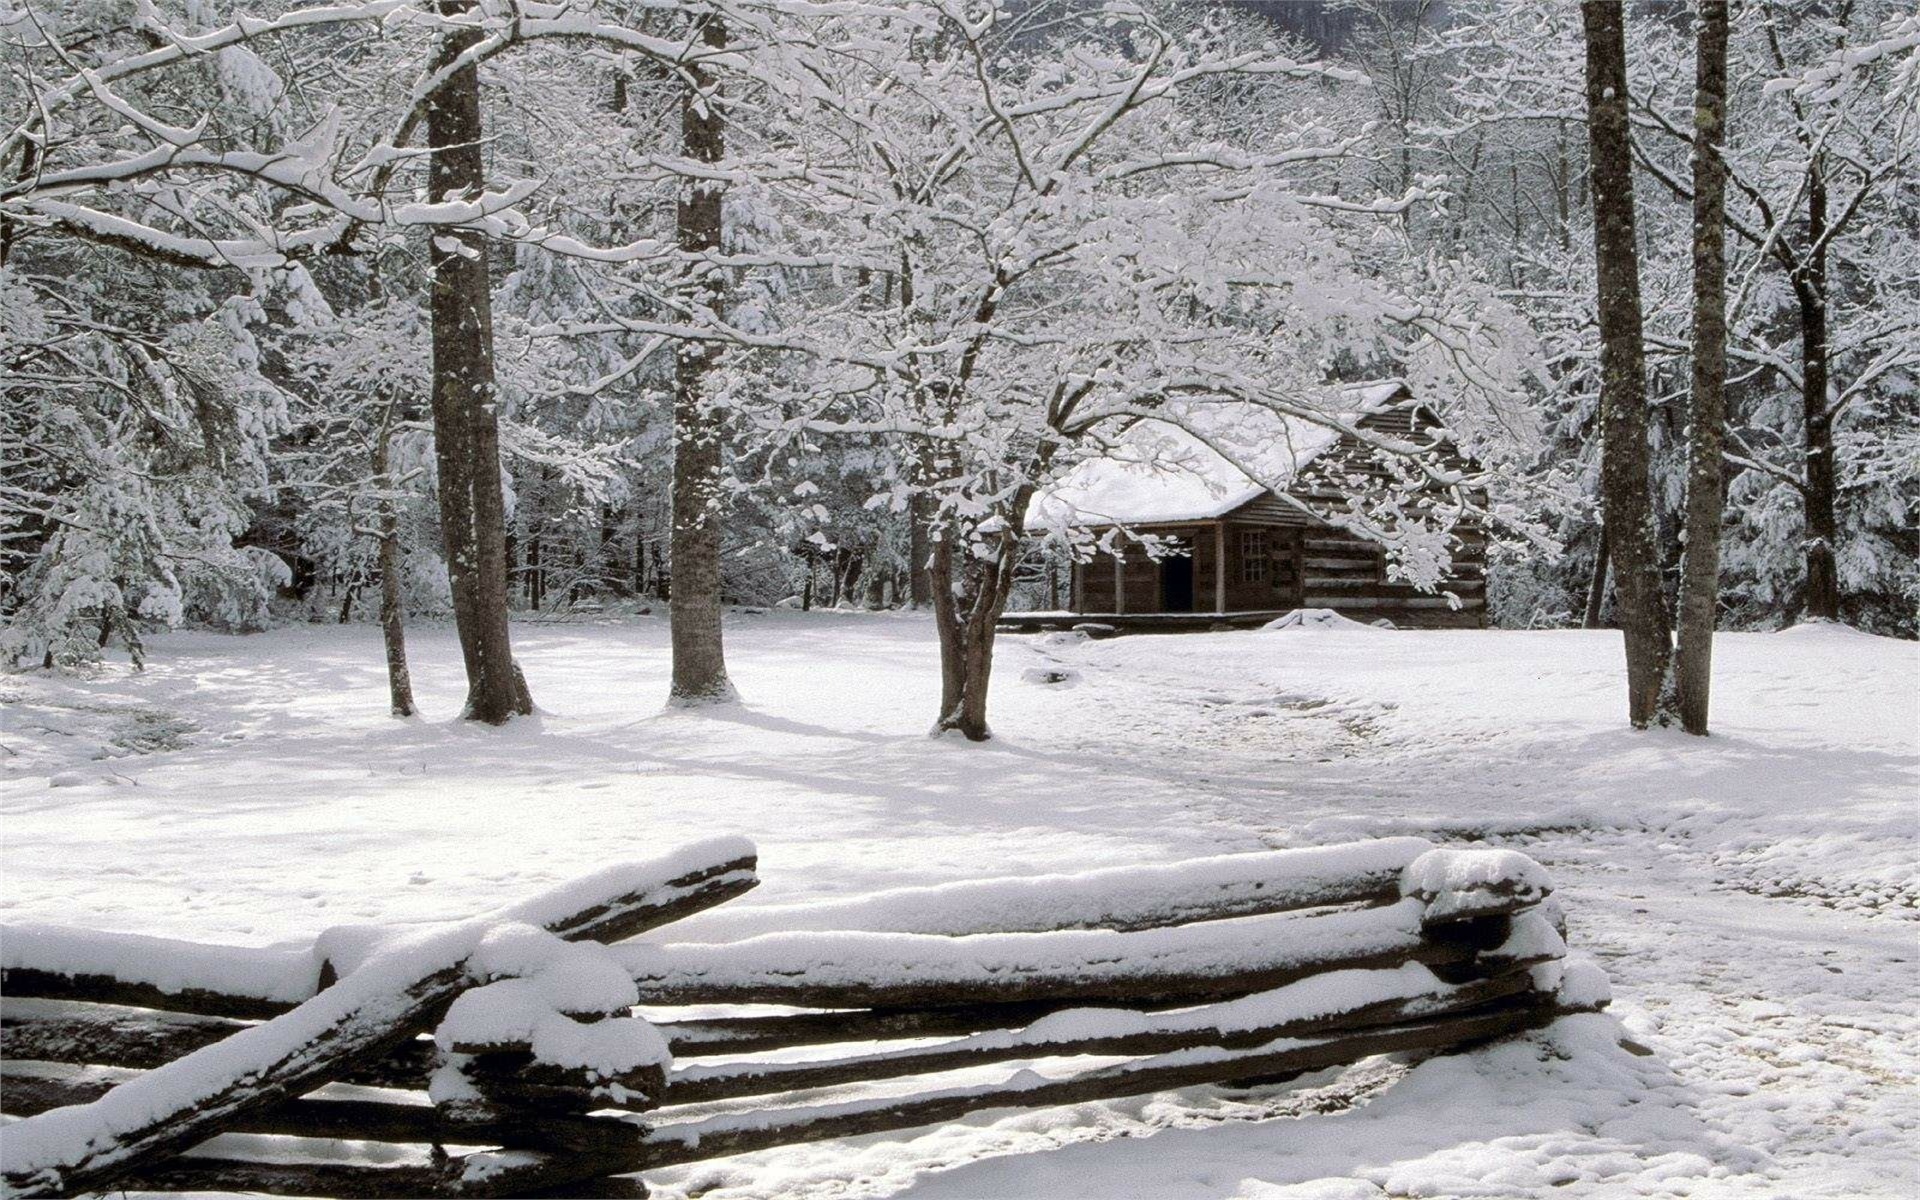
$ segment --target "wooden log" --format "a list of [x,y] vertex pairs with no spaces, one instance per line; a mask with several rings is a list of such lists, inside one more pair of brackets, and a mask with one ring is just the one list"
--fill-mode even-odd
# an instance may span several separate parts
[[12,967],[0,971],[0,991],[9,996],[73,1000],[185,1012],[244,1019],[269,1018],[292,1010],[296,1005],[292,1002],[246,997],[191,987],[172,991],[150,984],[119,979],[106,973],[69,974],[27,967]]
[[[119,935],[92,935],[63,938],[58,949],[59,970],[33,964],[34,935],[45,930],[0,929],[8,949],[0,973],[0,990],[9,998],[61,999],[245,1019],[267,1019],[290,1011],[300,1002],[338,979],[338,970],[311,952],[300,952],[313,960],[312,981],[299,999],[252,995],[177,982],[177,978],[224,977],[235,973],[229,957],[252,954],[279,977],[289,976],[288,951],[224,947],[194,947],[192,943]],[[552,931],[571,940],[619,941],[684,918],[737,897],[757,885],[752,849],[733,839],[717,847],[717,861],[677,863],[673,878],[655,878],[646,887],[596,901],[599,913],[566,913],[567,926]],[[126,969],[106,951],[130,946],[162,958],[176,946],[204,952],[206,967],[169,965],[166,973],[172,986],[126,976]],[[537,901],[499,911],[492,919],[511,922],[542,914],[532,907]],[[100,937],[101,961],[86,964],[87,942]]]
[[[600,1159],[579,1153],[516,1150],[470,1154],[435,1165],[395,1165],[265,1162],[195,1154],[146,1169],[129,1178],[130,1186],[149,1191],[250,1193],[349,1200],[401,1200],[425,1196],[468,1197],[646,1197],[648,1193],[641,1180],[582,1175]],[[612,1169],[639,1156],[638,1150],[607,1157],[605,1165]]]
[[1399,898],[1398,880],[1403,869],[1433,846],[1422,838],[1400,837],[1319,847],[1216,856],[1167,864],[1103,869],[1078,873],[988,879],[897,889],[850,898],[756,907],[735,907],[711,912],[676,932],[677,942],[725,942],[772,932],[827,931],[901,932],[953,936],[1080,929],[1138,930],[1331,905],[1390,903]]
[[735,1064],[677,1069],[668,1080],[665,1105],[699,1103],[752,1095],[901,1077],[1008,1061],[1060,1056],[1160,1054],[1204,1045],[1240,1048],[1264,1044],[1278,1038],[1366,1028],[1469,1011],[1528,992],[1531,981],[1524,971],[1413,997],[1387,1000],[1339,1012],[1320,1011],[1291,1019],[1232,1028],[1204,1024],[1209,1010],[1190,1010],[1165,1019],[1140,1021],[1141,1028],[1074,1037],[1027,1031],[983,1035],[940,1045],[874,1053],[823,1061]]
[[247,1193],[295,1197],[326,1197],[341,1200],[398,1200],[447,1194],[444,1168],[423,1164],[357,1164],[318,1162],[278,1163],[195,1155],[145,1167],[127,1177],[127,1188],[148,1191],[203,1193]]
[[[0,1013],[0,1058],[41,1060],[77,1064],[88,1063],[146,1069],[158,1067],[248,1027],[247,1022],[86,1003],[8,998]],[[1021,1025],[1075,1003],[1067,1001],[954,1009],[873,1010],[704,1019],[656,1024],[677,1056],[751,1052],[838,1041],[881,1041],[913,1037],[943,1036]],[[423,1089],[434,1066],[435,1047],[430,1040],[420,1039],[400,1045],[385,1058],[356,1065],[341,1076],[339,1082],[403,1089]]]
[[[1188,1052],[1145,1058],[1048,1081],[1024,1074],[997,1085],[950,1089],[843,1104],[790,1108],[667,1125],[647,1132],[636,1150],[596,1164],[608,1176],[822,1140],[913,1128],[1000,1108],[1029,1108],[1115,1098],[1231,1080],[1289,1076],[1354,1062],[1377,1054],[1445,1052],[1544,1025],[1561,1012],[1550,1004],[1534,1004],[1414,1022],[1325,1038],[1280,1041],[1246,1049],[1224,1049],[1204,1057]],[[284,1195],[383,1198],[410,1195],[509,1195],[558,1194],[570,1184],[558,1176],[580,1168],[583,1158],[556,1164],[558,1156],[516,1155],[506,1167],[492,1168],[496,1156],[470,1155],[438,1173],[430,1168],[273,1164],[193,1157],[143,1171],[134,1181],[141,1187],[172,1190],[266,1191]],[[570,1194],[614,1195],[620,1193],[572,1190]]]
[[1063,1079],[1042,1079],[1025,1072],[997,1085],[940,1090],[901,1097],[725,1116],[657,1127],[646,1136],[645,1147],[627,1168],[635,1171],[774,1148],[778,1146],[889,1131],[954,1120],[976,1112],[1007,1107],[1040,1107],[1123,1097],[1229,1080],[1306,1072],[1349,1063],[1381,1053],[1440,1050],[1509,1035],[1546,1023],[1558,1012],[1548,1003],[1424,1021],[1323,1038],[1279,1041],[1257,1048],[1208,1052],[1182,1051],[1086,1071]]
[[[756,1052],[827,1043],[952,1036],[988,1029],[1016,1027],[1065,1008],[1091,1006],[1068,999],[1050,1001],[976,1005],[958,1008],[880,1009],[717,1018],[656,1023],[676,1056]],[[1126,1007],[1145,1008],[1150,1005],[1136,1004]]]
[[1411,961],[1442,963],[1466,961],[1471,952],[1421,938],[1419,901],[1406,900],[1387,907],[1316,914],[1280,914],[1124,933],[1100,930],[945,937],[909,934],[772,934],[729,945],[628,946],[617,951],[636,978],[644,1004],[767,1003],[826,1009],[925,1007],[1070,999],[1083,1004],[1188,997],[1215,998],[1278,987],[1328,970],[1395,967]]
[[221,1017],[178,1014],[150,1009],[7,995],[0,1005],[0,1058],[45,1060],[70,1063],[94,1063],[135,1068],[156,1068],[249,1027],[248,1022]]
[[[224,1133],[270,1133],[274,1135],[410,1144],[446,1142],[492,1146],[516,1136],[516,1125],[510,1121],[449,1121],[431,1104],[399,1104],[385,1100],[343,1100],[339,1098],[304,1098],[236,1117]],[[0,1063],[0,1077],[7,1089],[0,1093],[0,1113],[12,1117],[29,1117],[76,1104],[90,1104],[143,1073],[127,1069],[34,1062]]]
[[274,1016],[314,994],[321,964],[312,946],[248,947],[202,943],[127,933],[79,929],[36,923],[0,925],[0,988],[9,998],[24,996],[98,1000],[149,1007],[166,1007],[170,996],[211,1015],[253,1019]]
[[0,1155],[0,1182],[23,1197],[97,1191],[105,1185],[235,1126],[241,1119],[284,1103],[340,1075],[352,1065],[376,1060],[424,1031],[472,981],[466,959],[486,930],[501,920],[533,921],[564,936],[584,939],[642,929],[662,911],[682,911],[685,898],[699,891],[681,881],[751,858],[736,840],[686,850],[660,861],[614,868],[476,922],[400,935],[344,980],[288,1013],[161,1067],[87,1105],[54,1110],[13,1124]]
[[660,1104],[668,1089],[666,1068],[656,1064],[611,1075],[535,1061],[529,1052],[515,1051],[476,1055],[463,1065],[463,1074],[488,1100],[507,1106],[575,1105],[582,1111],[600,1107],[616,1107],[642,1111]]

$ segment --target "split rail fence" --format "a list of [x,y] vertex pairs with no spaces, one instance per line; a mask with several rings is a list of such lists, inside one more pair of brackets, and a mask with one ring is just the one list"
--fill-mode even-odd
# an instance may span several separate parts
[[1393,839],[1066,875],[978,881],[806,904],[716,908],[756,886],[755,849],[737,838],[703,842],[653,862],[621,865],[471,922],[329,930],[310,947],[260,950],[18,924],[0,931],[0,1112],[0,1183],[11,1196],[65,1196],[119,1189],[259,1192],[295,1196],[645,1196],[639,1173],[669,1165],[943,1122],[986,1110],[1050,1106],[1214,1083],[1269,1083],[1391,1052],[1446,1053],[1606,1004],[1605,981],[1589,963],[1565,960],[1564,924],[1542,868],[1514,851],[1436,849],[1418,838]]

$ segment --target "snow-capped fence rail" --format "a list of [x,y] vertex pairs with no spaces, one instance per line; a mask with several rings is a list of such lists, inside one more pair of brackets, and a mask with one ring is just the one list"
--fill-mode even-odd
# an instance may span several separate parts
[[[1436,850],[1421,839],[1398,839],[1061,876],[971,882],[806,904],[714,909],[754,885],[753,848],[739,841],[706,842],[654,863],[615,868],[510,910],[456,925],[333,930],[302,951],[200,947],[31,927],[5,930],[0,1037],[6,1131],[0,1166],[9,1193],[60,1196],[112,1186],[333,1196],[645,1194],[633,1176],[651,1168],[823,1139],[910,1128],[989,1109],[1064,1104],[1209,1083],[1277,1080],[1387,1052],[1442,1052],[1605,1004],[1605,982],[1591,966],[1566,964],[1563,931],[1544,871],[1515,852]],[[636,1006],[704,1006],[699,1014],[647,1022]],[[800,1062],[724,1057],[805,1046]],[[809,1011],[734,1015],[725,1006],[768,1003]],[[676,922],[670,933],[605,948],[573,943],[617,942]],[[267,1149],[209,1136],[276,1134]],[[343,1083],[405,1092],[342,1092]]]

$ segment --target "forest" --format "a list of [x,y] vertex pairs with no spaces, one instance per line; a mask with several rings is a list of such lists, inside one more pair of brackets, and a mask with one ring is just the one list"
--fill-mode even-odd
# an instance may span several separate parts
[[[514,671],[508,615],[672,608],[676,700],[727,694],[719,615],[725,606],[932,607],[958,691],[1003,610],[1044,605],[1048,573],[1091,550],[1085,532],[1024,530],[1027,497],[1147,421],[1176,425],[1250,465],[1249,409],[1340,428],[1337,386],[1402,378],[1472,458],[1472,470],[1437,474],[1405,445],[1379,447],[1394,470],[1317,514],[1383,544],[1396,579],[1437,579],[1467,513],[1488,528],[1488,616],[1503,628],[1630,625],[1679,603],[1688,529],[1710,530],[1719,545],[1707,619],[1737,630],[1821,617],[1911,638],[1920,583],[1914,515],[1920,311],[1913,14],[1898,4],[1736,5],[1728,25],[1716,196],[1699,195],[1689,17],[1681,5],[1632,5],[1620,25],[1624,114],[1601,158],[1578,9],[1522,2],[1112,6],[1039,1],[1007,5],[344,4],[26,7],[6,19],[8,132],[0,157],[6,652],[17,667],[77,668],[179,624],[249,632],[287,621],[380,621],[404,713],[406,620],[457,618],[479,720],[527,711],[539,685]],[[1595,288],[1633,272],[1637,359],[1609,419],[1601,347],[1624,328]],[[1714,364],[1699,353],[1693,267],[1710,246],[1725,278]],[[1607,483],[1607,420],[1619,419],[1643,483]],[[1629,227],[1595,226],[1596,203],[1625,189]],[[1642,493],[1607,532],[1601,497],[1610,485]],[[1712,413],[1695,400],[1707,367],[1721,379]]]
[[1920,11],[1911,0],[0,0],[0,1195],[593,1196],[697,1200],[1909,1199],[1920,1172],[1920,841]]

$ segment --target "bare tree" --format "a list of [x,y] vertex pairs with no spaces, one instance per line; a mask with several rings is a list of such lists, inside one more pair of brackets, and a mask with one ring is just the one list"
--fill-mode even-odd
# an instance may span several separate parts
[[1630,724],[1641,729],[1658,719],[1658,703],[1671,652],[1669,625],[1660,586],[1658,548],[1651,510],[1643,324],[1632,183],[1632,148],[1629,140],[1623,7],[1612,0],[1583,0],[1582,13],[1586,44],[1586,100],[1588,108],[1602,371],[1601,388],[1603,438],[1602,498],[1619,618],[1626,648]]
[[1693,311],[1689,459],[1677,644],[1673,667],[1673,700],[1685,731],[1699,736],[1708,733],[1712,643],[1718,604],[1720,539],[1724,500],[1723,457],[1727,342],[1724,159],[1728,32],[1728,12],[1725,0],[1700,0],[1696,34],[1695,136],[1691,164],[1693,183]]
[[[689,338],[676,346],[670,598],[672,665],[670,703],[685,706],[725,702],[735,698],[724,661],[721,594],[722,523],[720,518],[721,424],[706,393],[716,346]],[[698,259],[722,249],[723,191],[717,182],[691,179],[684,183],[676,220],[678,247],[688,256],[686,298],[692,308],[718,315],[725,300],[723,268]],[[725,153],[719,82],[709,68],[696,62],[683,67],[685,83],[681,107],[683,151],[695,163],[719,163]],[[708,48],[726,46],[726,26],[716,12],[701,16],[700,36]]]
[[[512,655],[508,625],[507,570],[487,238],[477,231],[447,229],[431,236],[433,385],[431,390],[441,517],[455,617],[470,686],[463,716],[495,725],[533,710],[528,690]],[[426,121],[431,158],[428,195],[435,203],[477,197],[485,191],[485,168],[478,68],[470,62],[449,73],[427,100]],[[483,39],[479,28],[459,28],[443,39],[434,70],[441,72]],[[442,0],[442,12],[460,12],[470,7],[470,0]]]
[[[383,496],[379,504],[377,529],[380,585],[380,620],[389,682],[391,715],[408,718],[416,714],[405,644],[405,606],[403,597],[402,554],[399,532],[399,516],[396,502],[390,494]],[[390,493],[393,489],[391,462],[393,432],[399,406],[390,403],[376,438],[371,466],[383,489]]]

